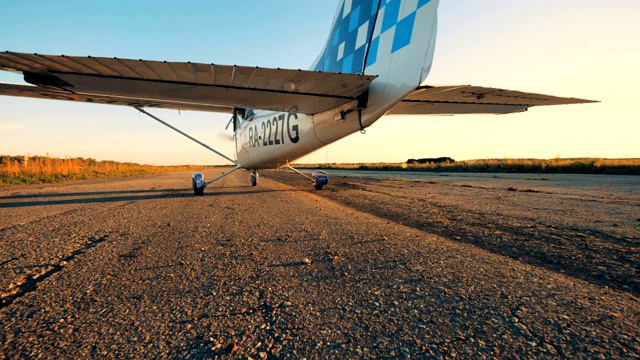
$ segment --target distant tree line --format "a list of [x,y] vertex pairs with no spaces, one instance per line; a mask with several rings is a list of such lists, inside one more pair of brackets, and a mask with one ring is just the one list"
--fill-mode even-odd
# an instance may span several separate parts
[[406,160],[406,164],[434,164],[451,163],[455,163],[455,160],[449,157],[440,157],[436,158],[432,158],[410,159]]

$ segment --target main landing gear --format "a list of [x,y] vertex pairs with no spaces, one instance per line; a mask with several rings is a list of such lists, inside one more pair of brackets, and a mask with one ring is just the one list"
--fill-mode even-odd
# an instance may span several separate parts
[[323,186],[328,184],[328,179],[329,181],[328,174],[324,171],[320,170],[316,170],[312,173],[312,177],[314,182],[314,188],[317,190],[322,190]]
[[[204,190],[208,184],[212,183],[224,177],[241,168],[236,161],[228,157],[207,145],[176,128],[157,117],[144,110],[141,106],[134,106],[138,111],[157,121],[175,131],[195,142],[236,165],[235,167],[228,171],[223,173],[212,180],[205,183],[204,174],[197,172],[192,175],[192,182],[193,190],[195,195],[204,195]],[[233,121],[235,121],[235,112],[234,114]],[[257,172],[256,174],[256,184],[257,182]]]
[[325,171],[319,170],[315,170],[310,177],[298,170],[294,168],[288,164],[284,167],[293,171],[312,181],[313,185],[316,190],[322,190],[323,186],[328,184],[329,179],[328,175]]
[[[221,174],[210,181],[206,182],[203,173],[197,172],[192,175],[192,186],[195,195],[203,195],[206,186],[228,175],[242,167],[235,161],[207,145],[185,133],[146,111],[140,106],[132,106],[140,112],[155,120],[186,137],[213,152],[223,158],[233,163],[235,167],[228,171]],[[290,166],[287,161],[285,168],[293,171],[312,181],[313,185],[316,190],[321,190],[324,186],[328,184],[328,174],[324,171],[318,170],[314,171],[310,177]],[[251,170],[251,185],[256,186],[259,178],[257,170]],[[230,122],[236,122],[237,111],[234,111],[234,114]]]
[[206,183],[204,179],[204,174],[200,172],[197,172],[192,175],[192,184],[195,196],[196,195],[200,195],[200,196],[204,194],[204,190],[206,186]]

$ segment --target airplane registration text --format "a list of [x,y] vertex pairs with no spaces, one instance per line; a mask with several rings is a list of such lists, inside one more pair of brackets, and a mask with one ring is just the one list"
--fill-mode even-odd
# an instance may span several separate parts
[[[297,124],[298,116],[296,113],[282,113],[260,122],[259,124],[249,125],[248,133],[249,139],[249,144],[251,148],[263,146],[269,146],[285,144],[287,137],[290,143],[297,143],[299,140],[299,129]],[[286,128],[286,138],[285,135],[285,126]]]

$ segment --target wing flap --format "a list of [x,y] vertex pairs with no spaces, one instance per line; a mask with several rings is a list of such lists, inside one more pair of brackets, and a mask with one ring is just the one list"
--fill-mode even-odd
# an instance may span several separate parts
[[387,114],[440,115],[467,114],[503,114],[526,111],[529,107],[538,106],[572,104],[598,102],[590,100],[562,97],[494,88],[465,85],[459,86],[421,86],[406,96],[403,100],[390,110]]
[[238,107],[300,112],[312,114],[332,109],[351,102],[364,92],[375,77],[368,75],[329,73],[312,71],[277,69],[182,62],[168,62],[96,57],[61,56],[3,52],[0,56],[0,69],[32,75],[28,81],[36,85],[51,86],[85,97],[114,96],[131,99],[156,100],[168,103],[181,102],[205,104],[215,107],[231,108]]

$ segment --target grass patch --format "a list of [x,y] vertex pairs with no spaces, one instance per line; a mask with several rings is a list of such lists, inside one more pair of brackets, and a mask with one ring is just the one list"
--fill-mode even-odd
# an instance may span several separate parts
[[160,166],[144,165],[133,163],[123,163],[112,161],[98,161],[94,159],[74,158],[63,159],[38,156],[11,156],[1,155],[0,160],[0,186],[9,185],[52,183],[73,180],[81,180],[133,176],[191,170],[195,171],[207,168],[206,166],[193,166],[189,165],[177,166]]
[[536,193],[541,193],[542,191],[532,188],[521,188],[513,187],[513,186],[506,189],[509,191],[521,192]]
[[436,217],[431,219],[430,219],[425,222],[425,225],[435,226],[436,225],[445,225],[449,224],[449,220],[447,218],[441,217]]
[[458,185],[452,185],[450,186],[455,186],[467,188],[483,189],[487,190],[489,189],[493,189],[493,187],[489,186],[480,185],[462,184]]

